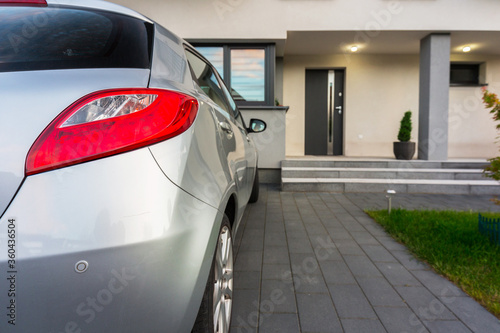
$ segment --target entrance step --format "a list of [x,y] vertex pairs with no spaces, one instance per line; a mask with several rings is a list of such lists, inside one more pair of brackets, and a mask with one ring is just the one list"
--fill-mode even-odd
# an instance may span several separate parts
[[452,161],[431,161],[413,160],[407,161],[387,159],[320,159],[305,159],[299,158],[297,159],[289,159],[282,161],[281,167],[332,167],[355,168],[379,168],[402,169],[482,169],[490,163],[485,160],[474,160]]
[[485,160],[449,161],[424,161],[416,160],[410,161],[388,160],[362,160],[356,159],[352,160],[342,159],[338,160],[326,159],[289,159],[282,162],[282,191],[312,191],[345,192],[384,192],[388,190],[394,190],[400,193],[423,193],[500,195],[500,183],[484,176],[482,169],[489,163]]
[[342,168],[326,167],[322,168],[314,167],[282,167],[282,178],[364,178],[387,179],[430,179],[453,180],[484,180],[488,179],[483,173],[482,169],[434,169],[378,168]]

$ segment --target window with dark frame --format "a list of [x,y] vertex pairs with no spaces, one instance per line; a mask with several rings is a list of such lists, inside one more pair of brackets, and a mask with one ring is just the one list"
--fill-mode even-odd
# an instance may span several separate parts
[[455,63],[451,63],[450,68],[450,85],[481,85],[480,78],[480,64],[471,64]]
[[210,61],[220,74],[230,91],[232,96],[239,106],[269,106],[274,104],[274,87],[275,47],[271,44],[254,45],[250,44],[208,45],[204,44],[199,44],[194,47],[206,58]]

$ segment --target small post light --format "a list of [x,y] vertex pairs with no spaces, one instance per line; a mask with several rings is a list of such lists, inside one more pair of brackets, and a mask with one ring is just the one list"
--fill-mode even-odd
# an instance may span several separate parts
[[386,197],[388,200],[388,214],[392,213],[391,212],[392,206],[392,198],[396,193],[396,191],[394,190],[387,190],[386,193]]

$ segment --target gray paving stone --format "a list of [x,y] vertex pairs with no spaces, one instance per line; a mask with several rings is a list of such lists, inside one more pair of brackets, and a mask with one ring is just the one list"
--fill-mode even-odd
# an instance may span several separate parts
[[314,249],[314,253],[316,257],[319,262],[324,261],[338,260],[342,260],[342,257],[340,253],[336,247],[330,247],[328,243],[323,245],[317,244]]
[[303,332],[318,332],[331,333],[342,332],[342,328],[329,294],[307,294],[297,293],[297,302],[299,313],[300,325]]
[[320,262],[320,266],[325,280],[328,284],[357,284],[356,280],[347,266],[344,261],[323,261],[325,262]]
[[351,234],[342,227],[342,229],[338,228],[327,228],[329,234],[333,241],[334,240],[353,240]]
[[352,231],[350,232],[353,238],[358,244],[363,245],[377,245],[380,243],[367,231]]
[[290,220],[286,219],[284,223],[285,227],[287,233],[291,231],[298,231],[305,232],[305,228],[303,224],[301,219],[297,219]]
[[287,239],[283,229],[283,232],[270,232],[266,231],[265,236],[264,245],[266,246],[287,247]]
[[270,264],[289,264],[289,256],[287,247],[274,247],[268,246],[270,247],[265,247],[264,252],[264,254],[263,263]]
[[392,237],[388,236],[378,236],[377,239],[387,250],[392,251],[404,251],[408,249],[402,244],[393,239]]
[[[290,269],[290,265],[288,264],[263,264],[262,269],[262,279],[266,279],[283,280],[288,276],[289,276],[291,271]],[[259,277],[259,289],[260,287],[260,275]]]
[[345,333],[385,333],[386,331],[381,323],[378,319],[341,319],[342,323]]
[[373,319],[377,319],[375,312],[358,285],[347,285],[329,284],[328,286],[336,309],[338,314],[341,319],[349,318],[352,319],[356,318]]
[[377,224],[368,225],[370,224],[366,225],[365,224],[365,229],[369,232],[379,240],[379,237],[388,237],[388,235],[384,228]]
[[319,264],[315,256],[316,255],[297,253],[291,253],[290,256],[292,271],[295,274],[301,275],[306,274],[319,274],[321,273]]
[[431,321],[429,322],[425,321],[424,323],[428,330],[432,333],[451,333],[449,332],[458,333],[471,333],[472,331],[467,328],[464,324],[457,320],[453,321],[435,320],[437,321]]
[[297,315],[295,314],[268,313],[267,313],[263,313],[261,317],[261,324],[259,327],[259,333],[278,333],[282,332],[293,333],[299,333],[300,331]]
[[402,265],[398,263],[375,262],[375,264],[385,277],[392,285],[397,286],[421,286],[421,283]]
[[262,280],[262,284],[260,304],[260,312],[289,313],[296,313],[297,311],[293,284],[289,281],[271,280]]
[[320,223],[312,225],[313,224],[306,224],[305,226],[306,230],[309,235],[310,236],[319,235],[323,235],[327,234],[327,231],[321,223]]
[[337,247],[337,248],[342,255],[365,255],[365,254],[359,245],[349,240],[336,240],[334,242]]
[[328,293],[328,287],[327,287],[323,277],[321,274],[307,274],[299,275],[293,274],[294,283],[294,287],[296,292],[305,293]]
[[463,296],[467,296],[462,290],[452,283],[445,278],[439,275],[431,270],[416,270],[411,272],[415,277],[437,297],[446,296],[452,297]]
[[234,286],[235,290],[244,289],[260,289],[260,285],[261,273],[260,271],[251,272],[253,271],[246,271],[246,272],[237,270],[239,271],[234,271]]
[[355,277],[382,277],[382,274],[372,262],[369,257],[365,255],[360,256],[356,256],[344,255],[344,259],[349,268]]
[[391,262],[396,263],[397,261],[395,257],[381,245],[361,245],[361,247],[368,256],[374,262]]
[[424,333],[428,331],[422,322],[418,318],[412,310],[407,307],[374,307],[374,309],[386,329],[388,333],[400,333],[404,332],[411,333]]
[[265,231],[267,236],[268,233],[272,233],[283,234],[285,233],[285,225],[283,222],[280,222],[276,223],[266,223]]
[[264,234],[262,231],[258,230],[252,230],[246,229],[245,232],[245,237],[242,238],[239,248],[239,251],[261,251],[263,247],[263,242]]
[[239,251],[235,264],[235,271],[261,271],[262,267],[262,251]]
[[254,328],[257,326],[259,314],[259,290],[239,290],[234,293],[233,305],[233,309],[232,326],[235,326],[247,328]]
[[400,263],[406,268],[409,270],[429,270],[430,268],[429,266],[414,257],[408,250],[403,250],[405,251],[392,251],[392,255],[397,258]]
[[500,332],[500,321],[470,297],[441,297],[440,300],[463,322],[474,332],[478,333],[483,332]]
[[447,320],[455,320],[457,319],[446,307],[442,302],[429,292],[425,287],[413,286],[411,287],[395,287],[397,291],[403,299],[417,315],[422,321]]
[[345,229],[341,222],[335,217],[333,216],[331,216],[327,218],[322,218],[321,221],[326,228],[338,228]]
[[351,232],[360,231],[366,231],[366,230],[363,225],[362,225],[353,218],[351,217],[354,220],[352,221],[345,221],[341,218],[339,218],[339,219],[345,228],[347,230]]
[[295,253],[314,254],[314,251],[308,239],[301,239],[293,238],[288,240],[288,248],[290,253]]
[[404,306],[405,304],[401,298],[398,294],[388,282],[383,278],[377,278],[372,277],[368,278],[357,278],[358,283],[368,299],[373,306]]

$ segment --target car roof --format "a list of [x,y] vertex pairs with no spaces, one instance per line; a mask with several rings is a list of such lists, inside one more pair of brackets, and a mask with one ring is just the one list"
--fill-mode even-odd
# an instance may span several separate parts
[[154,23],[153,21],[141,14],[133,10],[120,5],[115,4],[110,2],[98,0],[47,0],[47,5],[66,5],[76,7],[88,8],[104,10],[113,12],[137,18],[143,20],[147,22]]

